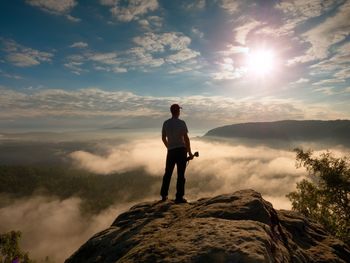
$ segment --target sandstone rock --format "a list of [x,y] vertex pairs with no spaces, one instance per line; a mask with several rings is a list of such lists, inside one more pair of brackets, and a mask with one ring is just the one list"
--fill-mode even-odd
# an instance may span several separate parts
[[271,204],[263,199],[260,194],[252,190],[242,190],[229,195],[222,195],[211,198],[207,198],[186,204],[176,204],[172,201],[143,203],[132,207],[129,211],[118,216],[111,227],[95,235],[68,259],[66,263],[81,262],[213,262],[239,262],[243,263],[276,262],[350,262],[350,248],[341,241],[329,235],[321,226],[297,213],[283,210],[274,210]]

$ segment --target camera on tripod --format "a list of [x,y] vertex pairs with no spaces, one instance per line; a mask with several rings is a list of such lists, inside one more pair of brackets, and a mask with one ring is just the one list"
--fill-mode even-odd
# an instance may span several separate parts
[[188,156],[187,159],[187,161],[189,161],[193,159],[195,157],[199,157],[199,153],[197,150],[192,156]]

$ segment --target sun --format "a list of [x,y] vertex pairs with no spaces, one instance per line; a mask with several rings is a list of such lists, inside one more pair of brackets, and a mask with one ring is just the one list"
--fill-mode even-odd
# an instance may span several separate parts
[[249,51],[247,54],[247,70],[248,72],[258,76],[265,76],[271,74],[274,69],[275,63],[274,65],[275,58],[274,54],[271,50],[267,50],[263,49],[261,50]]

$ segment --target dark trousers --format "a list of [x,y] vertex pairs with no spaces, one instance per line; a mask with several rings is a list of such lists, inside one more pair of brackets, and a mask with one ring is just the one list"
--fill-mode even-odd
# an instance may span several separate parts
[[182,199],[185,193],[185,174],[187,158],[187,152],[186,148],[177,148],[175,149],[168,150],[166,161],[166,166],[161,189],[161,196],[164,197],[168,196],[168,192],[172,174],[174,169],[176,163],[177,169],[177,185],[176,189],[177,191],[176,195],[176,199]]

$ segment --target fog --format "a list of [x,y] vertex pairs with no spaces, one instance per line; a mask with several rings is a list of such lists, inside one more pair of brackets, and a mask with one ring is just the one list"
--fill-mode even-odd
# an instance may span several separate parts
[[[81,210],[81,204],[86,201],[83,197],[76,194],[58,196],[53,193],[38,191],[17,195],[17,193],[1,193],[4,197],[0,203],[0,233],[12,230],[18,230],[22,231],[21,247],[28,252],[33,259],[42,260],[47,256],[54,262],[62,262],[76,250],[89,238],[97,232],[109,227],[118,214],[129,209],[133,204],[144,201],[159,200],[158,195],[164,169],[166,150],[158,134],[127,136],[123,135],[92,141],[87,138],[85,142],[67,141],[63,144],[47,144],[41,148],[48,152],[36,152],[36,142],[31,142],[33,161],[35,156],[54,155],[56,165],[59,159],[62,165],[89,172],[96,175],[101,182],[106,178],[116,181],[116,185],[123,189],[108,188],[111,181],[107,181],[105,188],[88,190],[98,199],[99,195],[109,196],[115,194],[113,204],[97,212],[85,213]],[[206,138],[194,137],[191,141],[193,151],[199,151],[200,156],[189,163],[186,173],[186,198],[190,201],[194,201],[201,197],[207,197],[227,193],[231,193],[237,190],[250,188],[259,192],[278,209],[290,209],[291,205],[285,195],[294,190],[297,182],[304,178],[307,173],[304,168],[296,169],[295,164],[295,154],[290,147],[283,148],[269,145],[244,144],[238,141],[230,140],[214,140]],[[12,154],[20,153],[24,142],[8,142],[2,137],[0,148],[5,149],[10,144]],[[336,145],[331,151],[340,156],[349,154],[349,149]],[[175,193],[176,171],[175,169],[170,190],[169,197],[174,199]],[[130,198],[121,198],[128,193],[132,193]],[[28,141],[24,145],[28,153]],[[121,173],[132,172],[129,176]],[[16,165],[22,161],[17,159]],[[318,147],[321,153],[323,147]],[[25,165],[29,165],[27,158]]]
[[[290,150],[285,150],[270,148],[266,146],[260,146],[256,147],[232,144],[232,142],[213,142],[195,138],[191,140],[193,151],[200,150],[200,156],[189,163],[186,173],[188,189],[186,196],[193,200],[205,196],[210,196],[225,193],[229,193],[240,189],[251,188],[261,192],[266,198],[273,197],[275,207],[289,209],[290,205],[284,196],[295,188],[295,183],[303,178],[305,174],[304,169],[295,169],[295,153]],[[76,165],[82,168],[101,175],[119,171],[126,171],[142,167],[148,173],[154,176],[158,176],[160,181],[163,174],[166,154],[166,150],[159,138],[147,138],[115,146],[111,145],[105,146],[105,153],[101,155],[92,152],[76,151],[70,154]],[[171,189],[173,196],[175,189]],[[176,170],[173,177],[176,178]]]

